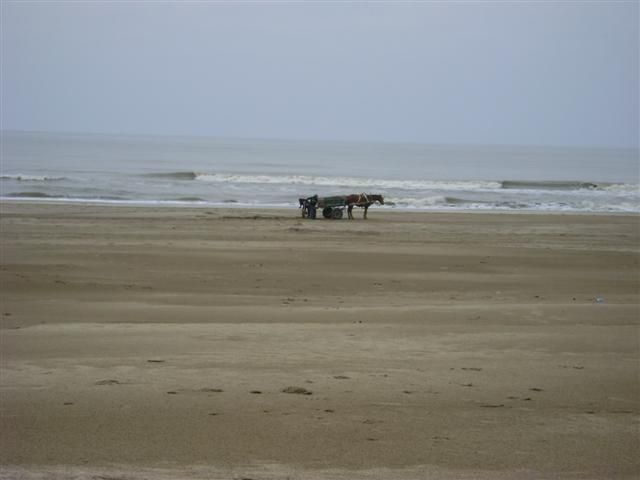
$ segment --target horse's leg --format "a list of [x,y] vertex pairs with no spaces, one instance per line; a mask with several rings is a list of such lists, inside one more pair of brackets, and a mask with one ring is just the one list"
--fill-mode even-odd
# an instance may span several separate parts
[[348,219],[353,219],[353,213],[352,215],[353,206],[354,205],[350,204],[348,206]]
[[365,205],[364,208],[364,212],[363,219],[365,219],[366,221],[367,217],[368,205]]

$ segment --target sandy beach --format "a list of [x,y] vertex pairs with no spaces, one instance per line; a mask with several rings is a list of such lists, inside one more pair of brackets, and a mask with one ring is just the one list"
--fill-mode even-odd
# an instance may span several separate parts
[[640,220],[638,216],[390,212],[372,208],[365,222],[358,210],[356,221],[302,220],[297,210],[126,207],[5,202],[1,206],[1,356],[0,478],[48,478],[379,479],[598,479],[637,478],[640,474],[640,375],[639,338]]

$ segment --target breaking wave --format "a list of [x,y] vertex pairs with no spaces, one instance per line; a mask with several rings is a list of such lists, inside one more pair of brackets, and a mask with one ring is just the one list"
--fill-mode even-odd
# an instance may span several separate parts
[[56,195],[35,191],[25,191],[23,192],[15,192],[5,195],[5,197],[10,198],[33,199],[47,199],[84,201],[82,200],[91,201],[119,201],[128,200],[126,197],[108,195],[86,196]]
[[599,183],[584,181],[530,181],[508,180],[497,181],[483,180],[456,181],[442,180],[409,180],[329,176],[297,175],[287,175],[212,173],[189,171],[179,171],[175,172],[145,174],[144,177],[169,180],[190,181],[219,184],[293,185],[327,187],[342,187],[363,190],[376,188],[381,189],[428,190],[479,191],[511,190],[570,191],[604,191],[626,193],[637,193],[639,188],[637,184],[625,184]]
[[202,173],[187,171],[183,172],[157,173],[143,175],[146,177],[194,181],[224,184],[259,184],[266,185],[273,184],[331,187],[375,188],[414,189],[448,189],[457,190],[480,189],[491,189],[500,188],[500,182],[488,181],[447,181],[413,180],[397,180],[353,177],[339,177],[300,175],[258,175],[215,173]]
[[175,199],[175,201],[182,202],[206,202],[206,200],[202,198],[198,197],[192,197],[186,196],[188,197],[180,197]]
[[49,182],[66,180],[69,178],[61,176],[61,177],[50,176],[28,175],[17,174],[13,175],[4,175],[0,176],[0,179],[5,180],[11,180],[25,182]]
[[597,184],[589,182],[569,181],[501,181],[501,188],[506,189],[537,190],[576,190],[587,189],[592,190],[602,188]]
[[11,193],[7,195],[8,197],[21,198],[61,198],[61,196],[55,195],[50,195],[45,193],[39,192],[14,192],[16,193]]
[[194,180],[197,178],[198,174],[194,172],[188,171],[182,171],[180,172],[156,173],[144,174],[143,177],[164,179],[185,180]]

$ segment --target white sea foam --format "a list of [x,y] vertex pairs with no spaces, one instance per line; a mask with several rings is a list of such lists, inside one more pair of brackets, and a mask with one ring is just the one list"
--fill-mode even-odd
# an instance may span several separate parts
[[640,185],[638,184],[627,183],[625,184],[615,183],[617,184],[608,184],[601,187],[604,191],[612,193],[626,194],[633,195],[640,195]]
[[484,190],[497,189],[501,187],[501,183],[493,181],[442,181],[420,180],[400,180],[348,177],[310,176],[300,175],[255,175],[198,173],[194,176],[196,181],[235,184],[272,184],[341,187],[347,187],[365,189],[377,188],[382,189],[403,189],[414,190],[419,189],[442,190]]

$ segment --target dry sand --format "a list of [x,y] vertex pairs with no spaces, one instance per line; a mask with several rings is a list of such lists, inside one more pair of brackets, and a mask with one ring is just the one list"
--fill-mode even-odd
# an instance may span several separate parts
[[396,213],[371,209],[368,221],[303,221],[296,210],[187,209],[5,203],[1,207],[1,370],[0,478],[152,479],[157,478],[283,479],[564,478],[586,479],[637,478],[640,473],[639,300],[640,220],[638,216]]

